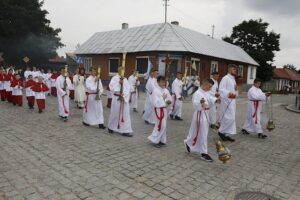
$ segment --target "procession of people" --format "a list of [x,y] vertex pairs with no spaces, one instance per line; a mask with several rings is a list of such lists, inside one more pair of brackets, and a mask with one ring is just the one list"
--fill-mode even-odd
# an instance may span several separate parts
[[[6,101],[16,106],[23,106],[23,90],[25,91],[25,95],[29,109],[34,109],[35,101],[38,108],[38,113],[42,113],[46,106],[46,96],[52,96],[57,98],[58,116],[66,123],[71,112],[70,101],[74,98],[77,108],[82,110],[82,125],[87,126],[96,126],[101,129],[107,129],[110,134],[117,133],[126,137],[133,137],[133,131],[131,121],[131,111],[138,114],[138,105],[140,78],[138,71],[134,71],[127,79],[124,75],[125,68],[120,66],[116,75],[112,77],[107,87],[103,86],[100,76],[101,69],[92,67],[88,73],[83,67],[78,67],[75,75],[70,77],[71,73],[65,68],[61,68],[59,76],[55,71],[48,70],[45,72],[34,67],[26,69],[23,76],[12,68],[0,68],[0,93],[1,101]],[[192,104],[194,111],[189,129],[184,144],[188,152],[199,153],[201,159],[210,162],[214,161],[208,153],[207,140],[210,128],[218,131],[218,135],[222,142],[235,142],[234,136],[237,132],[236,127],[236,102],[239,94],[235,79],[237,72],[236,65],[228,65],[228,73],[219,81],[219,72],[214,72],[198,84],[196,89],[192,94]],[[167,144],[167,119],[182,121],[184,84],[182,72],[178,72],[169,91],[167,77],[159,75],[158,70],[151,69],[146,85],[146,98],[142,118],[147,125],[153,125],[153,131],[149,134],[148,138],[155,147],[159,148]],[[262,92],[260,88],[262,82],[258,79],[254,79],[254,84],[248,92],[248,98],[247,117],[242,129],[242,134],[256,134],[263,139],[267,137],[261,127],[261,116],[262,102],[267,101],[271,94]],[[110,114],[106,121],[103,112],[103,97],[106,87],[108,99],[107,107],[110,108]]]

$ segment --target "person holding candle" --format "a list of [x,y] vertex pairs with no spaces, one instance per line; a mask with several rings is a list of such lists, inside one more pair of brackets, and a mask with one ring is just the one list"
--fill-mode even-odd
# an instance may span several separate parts
[[112,93],[112,99],[111,112],[109,118],[108,125],[108,129],[109,133],[112,133],[117,132],[127,137],[132,137],[132,131],[130,113],[129,103],[130,93],[130,85],[128,81],[124,76],[124,66],[123,68],[122,66],[118,68],[118,74],[114,76],[111,80],[109,84],[109,87]]
[[104,124],[103,109],[102,101],[100,97],[104,90],[103,87],[100,77],[101,69],[99,66],[98,71],[96,68],[92,68],[90,76],[86,79],[86,96],[85,107],[83,113],[83,125],[88,126],[98,125],[100,129],[105,129],[106,127],[102,124]]

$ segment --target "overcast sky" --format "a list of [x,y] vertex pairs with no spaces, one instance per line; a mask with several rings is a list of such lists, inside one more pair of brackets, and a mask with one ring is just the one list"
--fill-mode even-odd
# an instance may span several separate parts
[[[292,64],[300,70],[300,14],[299,10],[300,6],[300,0],[170,0],[168,10],[168,21],[179,21],[181,26],[188,28],[207,34],[211,34],[212,25],[215,24],[215,37],[219,39],[225,35],[230,35],[233,27],[244,20],[261,18],[265,21],[270,23],[269,29],[281,34],[280,45],[281,51],[276,53],[275,64],[278,68],[286,64]],[[48,19],[50,19],[54,28],[62,28],[61,35],[62,41],[66,46],[58,51],[61,56],[66,52],[73,52],[77,43],[81,44],[96,32],[113,30],[121,28],[121,23],[128,22],[130,27],[164,22],[164,9],[162,0],[58,0],[45,0],[44,7],[49,12]]]

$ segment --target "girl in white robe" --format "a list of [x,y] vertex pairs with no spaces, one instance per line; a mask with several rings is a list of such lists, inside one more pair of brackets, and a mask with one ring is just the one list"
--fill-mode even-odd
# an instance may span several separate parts
[[156,79],[159,85],[153,92],[152,97],[152,102],[154,106],[154,111],[156,118],[155,125],[153,130],[151,134],[148,138],[152,143],[156,145],[156,147],[160,147],[160,145],[165,145],[167,140],[166,138],[167,126],[168,113],[167,108],[171,103],[171,96],[169,92],[166,88],[166,82],[165,77],[160,76]]

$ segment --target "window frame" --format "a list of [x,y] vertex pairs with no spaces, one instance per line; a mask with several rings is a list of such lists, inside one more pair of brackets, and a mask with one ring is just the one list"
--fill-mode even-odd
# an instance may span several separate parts
[[93,66],[93,61],[92,57],[84,57],[83,62],[84,68],[88,73],[90,70]]
[[150,59],[150,57],[148,56],[136,56],[135,63],[135,71],[137,71],[137,60],[140,59],[148,59],[148,63],[147,67],[146,72],[141,74],[139,70],[139,77],[143,77],[144,74],[147,73],[149,65]]
[[109,74],[109,76],[113,76],[119,73],[117,72],[111,72],[111,65],[110,60],[118,60],[118,64],[117,71],[119,66],[120,66],[120,58],[118,57],[109,57],[108,60]]
[[[211,61],[210,72],[211,75],[213,72],[219,72],[218,63],[218,61]],[[212,69],[217,69],[215,71]]]

